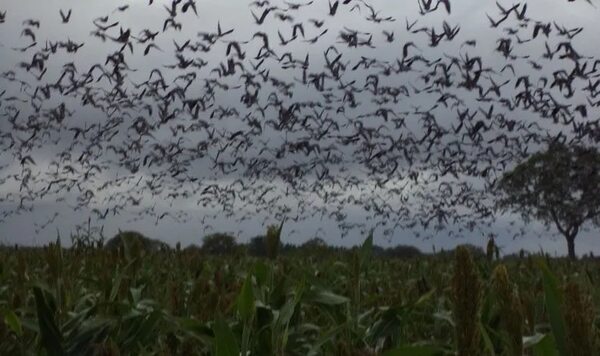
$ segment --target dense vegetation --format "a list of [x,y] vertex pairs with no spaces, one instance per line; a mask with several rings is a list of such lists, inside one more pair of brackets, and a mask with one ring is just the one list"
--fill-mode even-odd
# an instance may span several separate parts
[[[66,249],[55,243],[43,248],[2,248],[0,255],[0,354],[99,355],[155,354],[210,355],[447,355],[585,355],[598,354],[598,307],[600,303],[600,264],[592,259],[575,262],[543,256],[527,256],[498,260],[492,253],[474,256],[468,248],[460,247],[455,252],[409,258],[375,257],[371,237],[362,246],[349,250],[330,250],[319,254],[320,245],[313,241],[312,249],[299,249],[283,256],[271,246],[267,257],[250,256],[247,249],[237,249],[228,255],[211,255],[199,248],[151,249],[126,237],[117,248],[101,248],[96,244]],[[273,227],[265,241],[280,241]]]

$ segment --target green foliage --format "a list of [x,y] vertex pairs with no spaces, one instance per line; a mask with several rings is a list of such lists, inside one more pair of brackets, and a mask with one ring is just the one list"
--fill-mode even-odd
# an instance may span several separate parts
[[564,303],[564,298],[559,288],[557,280],[543,260],[539,258],[538,265],[542,272],[542,277],[544,294],[545,306],[547,310],[549,319],[557,350],[561,356],[567,356],[566,335],[564,316],[561,309],[561,304]]
[[255,301],[253,292],[252,275],[248,274],[242,286],[240,294],[237,301],[238,311],[241,317],[244,321],[248,321],[254,315]]
[[[443,254],[412,259],[379,258],[373,255],[375,246],[371,234],[360,247],[314,258],[307,251],[270,260],[236,255],[212,256],[199,249],[168,250],[149,252],[137,257],[125,258],[111,249],[99,248],[85,251],[60,248],[58,244],[42,249],[0,249],[0,259],[4,266],[0,276],[0,355],[42,354],[47,355],[357,355],[510,355],[516,353],[527,355],[558,355],[584,353],[598,354],[598,319],[600,267],[594,259],[569,264],[565,260],[514,258],[499,264],[474,256],[464,247],[457,250],[455,256]],[[523,316],[514,312],[520,307]]]
[[37,286],[33,288],[33,293],[35,298],[36,308],[42,347],[46,350],[47,354],[53,356],[59,356],[64,354],[62,343],[62,335],[56,321],[56,304],[51,294],[46,292],[41,287]]
[[7,312],[4,318],[5,323],[16,336],[22,336],[23,332],[21,323],[19,317],[12,310]]
[[226,321],[219,317],[215,322],[213,326],[213,330],[215,337],[215,356],[239,356],[239,349],[236,342],[234,333],[227,324]]

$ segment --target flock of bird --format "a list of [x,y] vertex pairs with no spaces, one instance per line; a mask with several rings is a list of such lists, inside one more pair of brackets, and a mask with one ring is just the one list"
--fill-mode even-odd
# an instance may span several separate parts
[[[579,50],[575,43],[584,29],[532,17],[525,2],[507,6],[497,2],[495,12],[480,14],[493,38],[478,38],[452,22],[452,0],[417,0],[418,14],[386,13],[368,0],[252,2],[245,30],[225,26],[226,18],[194,35],[187,28],[209,27],[201,5],[194,0],[174,0],[166,6],[150,1],[146,4],[124,5],[93,19],[88,40],[79,42],[68,35],[68,25],[81,13],[61,8],[41,19],[13,19],[10,9],[0,9],[0,31],[9,21],[21,23],[20,46],[9,48],[0,43],[2,53],[20,57],[0,74],[0,222],[33,211],[37,204],[60,203],[72,210],[88,212],[95,220],[105,221],[123,213],[160,224],[165,218],[181,223],[198,219],[207,227],[212,219],[223,217],[239,222],[264,217],[264,222],[325,218],[336,222],[344,235],[356,228],[382,227],[386,235],[400,229],[460,227],[455,234],[494,220],[492,185],[505,171],[552,140],[597,145],[600,140],[600,97],[600,60]],[[146,6],[165,14],[161,22],[140,30],[123,20],[144,14]],[[45,38],[44,23],[52,21],[65,25],[64,39]],[[89,50],[97,62],[85,67],[79,60]],[[63,210],[35,226],[40,230],[54,223]],[[200,217],[193,215],[196,208],[204,212]],[[153,58],[161,58],[152,69]]]

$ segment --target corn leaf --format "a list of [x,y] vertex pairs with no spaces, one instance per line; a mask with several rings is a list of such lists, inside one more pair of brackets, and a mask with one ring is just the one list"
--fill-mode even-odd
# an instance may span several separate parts
[[239,356],[240,353],[235,336],[230,328],[226,322],[221,318],[223,317],[218,317],[213,326],[213,331],[215,335],[215,356]]
[[18,336],[21,337],[23,333],[22,326],[19,318],[13,311],[9,311],[5,314],[4,321],[5,323],[11,330],[13,332]]
[[538,263],[543,275],[543,283],[546,308],[550,322],[552,331],[556,345],[560,355],[567,356],[566,338],[565,323],[560,306],[562,303],[562,295],[560,292],[556,278],[552,273],[544,261],[540,259]]

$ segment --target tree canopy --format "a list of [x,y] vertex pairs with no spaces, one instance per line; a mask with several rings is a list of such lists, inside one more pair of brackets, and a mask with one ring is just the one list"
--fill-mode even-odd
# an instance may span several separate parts
[[498,200],[498,207],[503,210],[512,210],[520,213],[526,221],[532,219],[537,219],[548,225],[554,224],[560,233],[567,239],[569,257],[575,258],[574,241],[583,224],[589,221],[596,225],[600,224],[600,155],[595,148],[574,145],[570,146],[562,143],[554,142],[549,145],[546,151],[538,152],[503,176],[496,185],[501,195]]
[[136,231],[121,231],[112,238],[105,243],[104,247],[107,249],[113,249],[115,250],[124,246],[125,242],[131,246],[135,245],[142,249],[149,251],[155,251],[161,249],[167,249],[169,248],[167,244],[158,240],[152,239],[145,236],[141,233]]
[[203,239],[202,250],[208,254],[221,255],[230,254],[235,250],[237,245],[235,237],[224,233],[213,233],[215,234],[206,235]]

